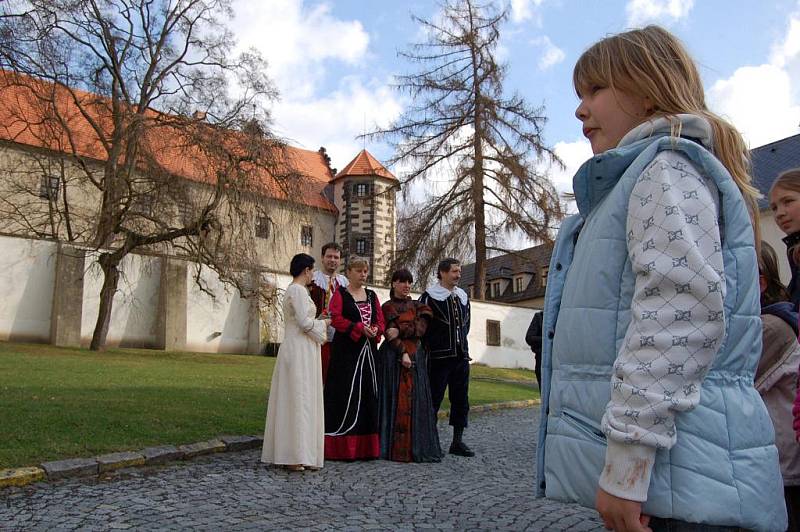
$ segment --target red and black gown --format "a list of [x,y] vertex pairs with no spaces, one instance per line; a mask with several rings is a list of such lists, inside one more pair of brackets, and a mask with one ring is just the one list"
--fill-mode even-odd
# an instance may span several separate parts
[[[325,425],[325,460],[348,460],[377,458],[380,454],[378,428],[379,421],[377,391],[377,376],[375,364],[376,343],[385,329],[380,304],[376,295],[372,290],[366,289],[367,300],[357,302],[346,288],[339,288],[330,301],[329,310],[333,326],[336,330],[331,346],[331,357],[324,389]],[[369,340],[364,334],[365,324],[377,327],[379,335]]]
[[[399,332],[397,339],[383,342],[378,353],[379,383],[380,435],[381,458],[404,462],[439,462],[442,456],[438,434],[436,414],[433,410],[428,372],[428,351],[419,340],[425,332],[432,313],[430,307],[411,299],[393,299],[384,303],[382,308],[387,329],[396,328]],[[402,367],[402,352],[408,353],[413,365],[409,368]]]

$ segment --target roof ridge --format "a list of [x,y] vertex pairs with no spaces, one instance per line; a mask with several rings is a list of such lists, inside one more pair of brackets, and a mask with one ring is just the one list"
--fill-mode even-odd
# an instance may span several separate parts
[[773,141],[768,143],[751,149],[750,151],[753,151],[762,149],[771,146],[771,145],[781,143],[794,138],[795,137],[800,137],[800,133],[797,133],[797,134]]

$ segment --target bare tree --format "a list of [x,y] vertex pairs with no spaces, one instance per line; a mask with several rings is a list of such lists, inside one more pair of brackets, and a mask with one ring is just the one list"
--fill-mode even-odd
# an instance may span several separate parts
[[430,192],[425,200],[409,205],[398,221],[399,242],[396,263],[416,265],[420,279],[426,279],[442,255],[462,256],[467,252],[474,251],[476,265],[474,297],[483,299],[487,251],[510,252],[503,242],[509,234],[520,231],[533,240],[550,241],[552,222],[564,215],[555,187],[537,169],[537,162],[561,164],[552,150],[544,145],[541,135],[546,118],[542,107],[532,107],[516,94],[506,98],[503,87],[506,66],[497,61],[496,52],[501,26],[507,17],[507,10],[497,10],[494,3],[480,4],[474,0],[448,0],[441,5],[441,18],[431,21],[414,16],[428,37],[426,42],[413,45],[399,55],[419,67],[418,72],[398,77],[397,88],[407,93],[412,104],[396,122],[387,128],[370,133],[370,137],[389,140],[395,151],[389,165],[401,163],[411,168],[401,178],[403,197],[408,201],[411,183],[422,181],[429,184],[446,175],[446,190]]
[[[91,245],[104,275],[98,316],[90,349],[101,349],[105,343],[122,260],[132,251],[144,249],[186,255],[214,269],[224,281],[253,289],[249,271],[255,263],[252,222],[267,205],[262,198],[289,198],[298,182],[281,141],[270,134],[267,106],[278,95],[264,73],[266,64],[256,52],[232,54],[235,39],[222,20],[232,14],[229,0],[10,0],[0,6],[0,60],[5,137],[39,148],[28,153],[0,206],[3,213],[12,215],[18,231]],[[47,199],[46,207],[27,204],[32,196]]]

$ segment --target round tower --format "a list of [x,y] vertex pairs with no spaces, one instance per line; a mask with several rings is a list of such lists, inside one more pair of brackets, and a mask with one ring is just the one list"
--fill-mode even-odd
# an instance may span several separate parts
[[366,258],[370,264],[370,273],[369,282],[381,285],[387,285],[396,246],[396,192],[400,182],[376,159],[365,148],[341,171],[336,175],[333,181],[334,202],[339,212],[335,239],[344,247],[344,256],[358,256]]

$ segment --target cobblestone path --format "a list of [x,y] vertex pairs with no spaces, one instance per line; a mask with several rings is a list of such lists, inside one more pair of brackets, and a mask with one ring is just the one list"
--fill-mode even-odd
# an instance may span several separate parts
[[[448,456],[439,464],[401,464],[385,461],[348,463],[328,462],[321,472],[290,473],[258,463],[260,451],[224,453],[160,467],[128,469],[101,479],[75,479],[0,491],[0,530],[95,530],[134,529],[159,530],[333,530],[604,530],[593,510],[534,498],[534,473],[535,438],[538,409],[525,408],[472,415],[464,440],[478,453],[474,459]],[[444,423],[439,423],[443,444],[449,444],[451,429]]]

